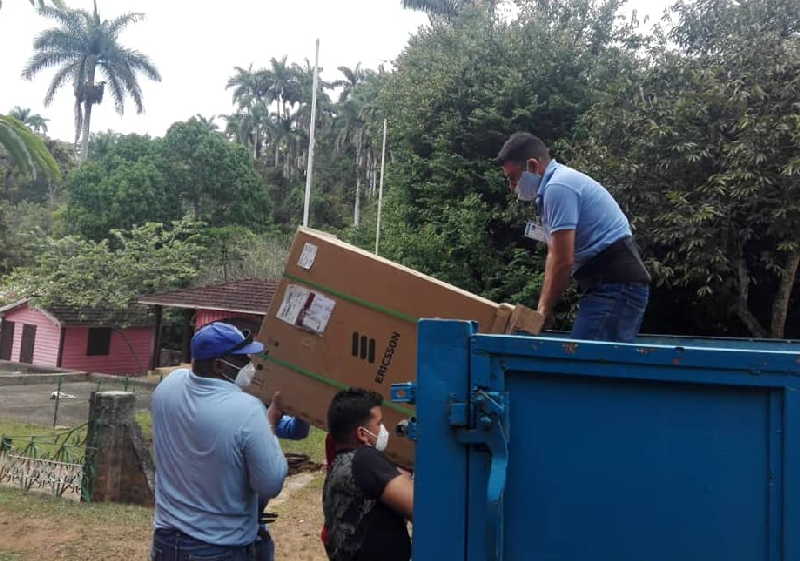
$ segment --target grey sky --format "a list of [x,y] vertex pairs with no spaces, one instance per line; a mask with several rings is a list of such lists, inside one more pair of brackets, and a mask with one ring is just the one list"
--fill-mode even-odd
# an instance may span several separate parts
[[[116,131],[162,135],[173,122],[186,119],[198,112],[207,116],[232,112],[230,93],[224,86],[236,66],[264,66],[273,57],[288,55],[288,61],[302,63],[305,57],[313,62],[315,37],[321,40],[320,63],[326,80],[339,79],[338,66],[354,66],[358,62],[373,68],[384,61],[391,61],[401,52],[410,37],[428,18],[423,14],[402,9],[401,0],[294,0],[290,2],[230,0],[223,1],[163,0],[97,0],[100,16],[109,19],[128,11],[144,12],[147,18],[122,33],[121,43],[150,55],[164,79],[158,84],[142,78],[145,113],[138,116],[132,104],[126,103],[125,116],[115,114],[110,98],[92,112],[92,130],[96,132],[110,128]],[[40,31],[54,25],[52,21],[39,16],[27,0],[4,0],[0,15],[0,113],[16,105],[28,107],[50,119],[50,136],[71,141],[74,135],[71,87],[66,85],[46,109],[42,102],[53,71],[44,71],[32,81],[22,80],[20,73],[31,53],[33,38]],[[628,4],[642,14],[659,15],[666,4],[666,0],[634,0]],[[91,10],[92,0],[66,0],[70,6]]]

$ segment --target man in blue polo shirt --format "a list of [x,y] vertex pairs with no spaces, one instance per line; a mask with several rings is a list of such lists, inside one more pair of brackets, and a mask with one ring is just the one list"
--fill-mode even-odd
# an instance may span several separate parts
[[[287,471],[287,464],[275,434],[283,416],[276,398],[268,409],[256,398],[244,392],[235,382],[237,375],[249,362],[248,355],[261,352],[263,346],[231,325],[223,323],[213,323],[199,330],[192,339],[193,369],[173,371],[154,391],[151,404],[156,462],[156,487],[155,528],[152,557],[156,561],[177,561],[181,559],[225,559],[231,561],[249,561],[255,554],[259,522],[259,499],[264,502],[276,496],[281,490]],[[297,426],[298,437],[304,427]]]
[[578,313],[570,336],[579,339],[632,342],[639,331],[649,297],[650,277],[638,253],[627,218],[609,192],[591,177],[551,159],[546,145],[537,137],[528,133],[515,133],[505,142],[495,162],[502,167],[510,188],[521,201],[535,201],[540,222],[531,224],[527,230],[536,238],[546,243],[548,250],[543,284],[537,310],[547,318],[551,318],[555,306],[573,276],[582,292]]

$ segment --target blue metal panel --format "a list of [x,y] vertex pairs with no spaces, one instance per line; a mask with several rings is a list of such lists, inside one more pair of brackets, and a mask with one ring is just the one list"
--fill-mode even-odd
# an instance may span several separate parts
[[467,483],[467,448],[455,441],[449,422],[449,406],[453,401],[467,402],[469,387],[469,337],[478,330],[475,325],[465,322],[421,322],[418,329],[419,344],[416,411],[418,422],[414,484],[415,488],[413,554],[414,561],[464,561],[467,542],[466,525],[468,488]]
[[[478,561],[496,558],[490,547],[492,511],[486,499],[490,454],[479,446],[454,446],[463,430],[444,427],[451,422],[477,421],[475,399],[482,391],[505,392],[510,418],[502,558],[508,560],[619,561],[669,561],[692,559],[707,561],[800,561],[797,531],[800,521],[800,393],[800,346],[749,342],[708,345],[629,345],[546,338],[475,335],[470,338],[471,357],[467,373],[458,355],[454,328],[460,321],[422,321],[418,403],[430,403],[430,413],[420,412],[419,432],[431,431],[425,447],[418,446],[415,518],[415,560],[464,559]],[[448,387],[459,386],[459,401],[471,389],[472,402],[435,415],[432,410],[448,401],[445,386],[424,381],[431,376],[445,376]],[[437,511],[437,540],[422,524],[420,503]],[[449,549],[457,540],[443,537],[451,531],[463,537],[467,551]],[[427,474],[438,474],[439,484],[420,487]],[[453,497],[464,476],[466,492]],[[466,522],[466,534],[453,528]],[[459,376],[468,377],[460,387]]]
[[[690,559],[709,561],[765,561],[769,542],[768,512],[770,447],[769,389],[657,383],[631,380],[577,378],[517,372],[507,376],[515,438],[511,439],[506,508],[506,561],[538,559],[573,561],[672,561]],[[517,437],[523,426],[525,438]]]
[[663,369],[672,369],[689,376],[701,376],[706,379],[714,380],[707,372],[720,371],[744,372],[757,376],[769,374],[791,374],[800,377],[800,350],[791,352],[680,347],[613,343],[564,339],[487,335],[475,336],[473,347],[475,351],[504,357],[530,357],[542,362],[551,361],[557,369],[562,366],[554,361],[562,361],[565,366],[572,362],[593,365],[611,364],[615,367],[631,367],[637,370],[651,366]]
[[795,561],[800,560],[800,515],[800,393],[796,384],[791,387],[787,387],[784,393],[784,401],[783,436],[782,440],[783,450],[783,500],[782,504],[783,522],[783,551],[784,559],[788,561]]
[[[779,351],[800,352],[800,340],[789,340],[746,338],[702,337],[692,337],[668,335],[641,335],[636,338],[636,344],[651,345],[657,345],[724,349],[728,348],[740,350],[752,349],[757,350],[772,350]],[[541,338],[551,338],[564,339],[569,338],[569,332],[550,331],[537,336]]]
[[637,338],[636,343],[650,345],[687,346],[706,348],[712,348],[745,350],[749,349],[762,351],[766,350],[794,352],[800,352],[800,341],[793,340],[760,339],[752,338],[748,339],[736,338],[698,338],[658,335],[643,335]]

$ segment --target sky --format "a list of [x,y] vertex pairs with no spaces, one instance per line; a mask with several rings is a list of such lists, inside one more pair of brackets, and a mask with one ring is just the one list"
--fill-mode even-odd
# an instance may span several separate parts
[[[231,92],[224,87],[235,66],[247,67],[252,63],[256,68],[268,65],[269,59],[288,55],[288,61],[302,64],[306,57],[313,63],[316,38],[320,40],[320,65],[325,80],[341,79],[337,66],[354,67],[358,62],[371,69],[396,59],[419,26],[428,22],[425,14],[403,9],[401,0],[294,0],[287,2],[272,0],[96,0],[101,17],[110,19],[126,12],[144,12],[145,20],[132,25],[119,36],[121,44],[147,54],[162,74],[162,82],[153,82],[141,76],[145,112],[138,115],[132,102],[127,100],[124,117],[117,115],[110,95],[92,112],[92,132],[112,129],[117,132],[163,135],[172,123],[199,113],[207,117],[232,112]],[[32,52],[33,39],[40,31],[54,26],[54,21],[39,16],[27,0],[4,0],[0,12],[0,114],[16,106],[28,107],[48,118],[49,136],[72,142],[73,136],[73,99],[70,85],[63,86],[50,106],[44,108],[43,99],[54,70],[43,71],[30,82],[19,76]],[[657,18],[667,4],[667,0],[631,0],[626,9]],[[68,6],[92,10],[92,0],[67,0]]]

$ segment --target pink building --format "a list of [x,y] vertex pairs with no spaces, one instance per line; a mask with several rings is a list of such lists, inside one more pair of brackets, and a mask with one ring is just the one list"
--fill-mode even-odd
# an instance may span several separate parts
[[34,308],[25,298],[0,309],[0,359],[40,366],[49,366],[73,370],[103,373],[132,375],[147,373],[155,342],[154,318],[148,314],[146,308],[137,305],[123,314],[113,314],[100,310],[83,310],[62,306],[55,306],[44,309]]
[[[224,321],[255,333],[260,329],[262,320],[268,309],[279,283],[277,280],[247,279],[219,284],[176,290],[163,293],[140,297],[138,303],[153,306],[157,323],[156,333],[161,333],[160,327],[163,307],[184,309],[182,362],[190,362],[188,341],[194,331],[209,323],[216,321]],[[160,360],[160,340],[157,339],[155,352],[151,362],[153,368],[158,367]]]

